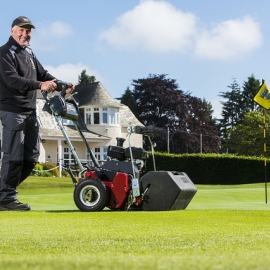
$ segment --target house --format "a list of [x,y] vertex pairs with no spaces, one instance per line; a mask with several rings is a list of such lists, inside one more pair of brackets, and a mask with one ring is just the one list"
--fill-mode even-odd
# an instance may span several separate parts
[[[79,102],[79,106],[80,114],[85,125],[83,133],[88,143],[95,155],[97,159],[102,161],[107,159],[107,149],[109,145],[117,145],[116,137],[125,138],[124,147],[128,147],[129,144],[127,126],[144,126],[133,114],[128,107],[115,100],[107,91],[100,82],[95,82],[76,86],[74,91]],[[45,101],[39,89],[37,100],[37,113],[40,125],[41,151],[39,163],[50,162],[57,164],[69,163],[72,158],[71,152],[64,137],[53,116],[44,109]],[[79,134],[70,120],[63,120],[65,130],[78,156],[82,162],[89,162],[90,156]],[[130,138],[131,145],[137,147],[142,147],[142,135],[138,134],[132,134]],[[58,94],[58,91],[53,94]]]

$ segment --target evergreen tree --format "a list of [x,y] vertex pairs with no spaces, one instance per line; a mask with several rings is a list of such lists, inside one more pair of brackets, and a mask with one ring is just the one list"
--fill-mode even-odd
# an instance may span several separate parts
[[214,124],[216,123],[216,119],[213,116],[214,111],[211,102],[206,101],[206,100],[204,97],[202,101],[203,103],[207,109],[208,112],[206,117],[208,117],[209,124],[210,123]]
[[254,77],[253,73],[243,85],[243,89],[242,93],[243,97],[243,114],[244,116],[246,112],[253,111],[257,111],[261,108],[259,106],[253,99],[257,92],[258,92],[261,85],[260,81]]
[[223,105],[221,114],[222,118],[220,121],[220,124],[222,128],[221,131],[221,135],[222,133],[225,137],[225,131],[230,129],[232,128],[241,122],[243,108],[242,107],[242,95],[240,87],[236,80],[237,79],[233,79],[233,83],[229,86],[227,87],[231,89],[231,91],[221,92],[219,96],[220,96],[225,99],[227,99],[227,101],[222,101],[221,104]]
[[90,76],[86,74],[86,70],[84,69],[78,77],[78,83],[79,85],[82,84],[92,83],[96,81],[96,80],[95,76]]
[[[223,102],[221,102],[223,106],[222,108],[221,119],[219,119],[218,127],[222,142],[222,151],[231,151],[233,154],[236,148],[232,145],[231,146],[232,141],[230,137],[233,133],[233,130],[237,127],[242,124],[243,119],[248,112],[257,111],[261,108],[255,103],[253,99],[260,87],[260,82],[252,74],[248,79],[243,85],[243,91],[240,87],[235,78],[232,83],[229,87],[232,91],[221,92],[220,96],[227,100]],[[246,152],[244,148],[242,152]],[[239,144],[240,147],[243,144]],[[239,148],[237,151],[239,152]]]
[[137,118],[138,116],[138,111],[137,104],[135,102],[133,94],[129,87],[127,87],[127,88],[122,96],[121,95],[120,102],[123,104],[129,107],[129,108]]

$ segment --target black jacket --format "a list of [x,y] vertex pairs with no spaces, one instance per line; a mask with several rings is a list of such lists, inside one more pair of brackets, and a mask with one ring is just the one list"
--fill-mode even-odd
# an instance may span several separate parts
[[41,82],[51,80],[55,78],[46,71],[37,59],[29,47],[22,48],[11,36],[7,43],[0,48],[0,110],[18,113],[30,114],[36,111],[36,101],[37,91]]

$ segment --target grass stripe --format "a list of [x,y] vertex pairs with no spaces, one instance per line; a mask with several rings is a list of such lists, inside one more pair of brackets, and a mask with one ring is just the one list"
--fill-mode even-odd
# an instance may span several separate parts
[[186,210],[182,211],[154,212],[125,212],[107,210],[95,213],[83,213],[77,210],[73,202],[72,196],[73,188],[70,179],[46,178],[38,178],[31,177],[19,188],[20,200],[30,203],[33,210],[28,212],[0,212],[1,235],[0,256],[0,269],[53,269],[130,269],[263,269],[269,269],[270,261],[268,254],[270,237],[269,230],[270,218],[269,205],[264,202],[264,184],[229,186],[197,186],[198,191]]

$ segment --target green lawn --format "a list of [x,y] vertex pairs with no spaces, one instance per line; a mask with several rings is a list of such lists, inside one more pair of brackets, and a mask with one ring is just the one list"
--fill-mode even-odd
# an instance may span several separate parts
[[0,256],[0,269],[59,269],[71,270],[76,269],[224,269],[270,269],[270,261],[269,251],[270,243],[270,235],[269,230],[270,218],[269,205],[265,203],[265,193],[264,184],[228,186],[197,186],[198,191],[186,210],[163,212],[122,212],[106,210],[95,213],[83,213],[77,210],[73,202],[73,187],[70,178],[29,178],[21,187],[19,191],[19,200],[30,203],[33,211],[27,212],[0,212],[1,235]]

